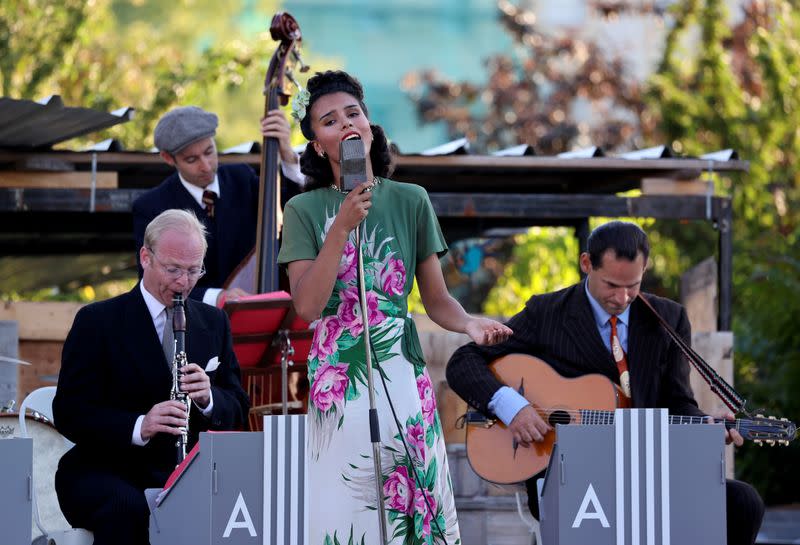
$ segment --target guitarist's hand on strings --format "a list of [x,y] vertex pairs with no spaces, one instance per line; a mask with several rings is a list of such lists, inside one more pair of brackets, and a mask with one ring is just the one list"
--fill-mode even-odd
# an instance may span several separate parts
[[[742,446],[745,440],[735,428],[731,428],[726,430],[725,437],[725,444],[728,445],[732,443],[737,447]],[[706,420],[710,423],[715,423],[715,418],[718,420],[722,419],[731,421],[735,421],[735,415],[729,411],[722,409],[722,410],[714,412],[714,416],[708,416]]]
[[520,410],[515,416],[507,428],[512,432],[515,441],[516,441],[522,446],[529,447],[532,442],[541,442],[546,434],[552,429],[541,417],[535,409],[531,405],[527,405]]

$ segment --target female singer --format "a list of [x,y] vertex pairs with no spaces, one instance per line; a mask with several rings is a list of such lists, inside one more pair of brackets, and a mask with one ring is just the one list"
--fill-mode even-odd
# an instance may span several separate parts
[[[357,252],[354,229],[366,221],[362,243],[367,305],[381,442],[382,489],[390,544],[458,543],[460,538],[442,431],[431,382],[412,319],[408,315],[407,298],[416,277],[424,307],[433,321],[450,331],[467,333],[477,344],[493,344],[507,339],[512,330],[491,319],[472,317],[448,294],[438,259],[448,250],[426,191],[420,186],[390,180],[391,158],[386,137],[379,126],[370,124],[360,82],[343,71],[329,71],[313,76],[292,106],[308,144],[301,158],[301,170],[308,178],[305,192],[289,200],[284,211],[283,240],[278,262],[287,265],[295,310],[306,320],[318,320],[309,359],[309,463],[311,543],[378,543],[379,523],[376,511],[376,487],[368,419],[369,399],[367,388],[364,339],[357,281]],[[340,142],[354,137],[362,140],[367,157],[367,181],[345,194],[340,184]]]

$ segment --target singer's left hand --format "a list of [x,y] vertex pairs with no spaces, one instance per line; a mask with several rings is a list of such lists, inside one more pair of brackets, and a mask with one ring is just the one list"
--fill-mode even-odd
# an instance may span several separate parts
[[499,343],[508,339],[514,333],[509,327],[495,320],[487,318],[477,318],[473,317],[466,323],[465,331],[476,344],[481,345],[490,345]]
[[181,385],[181,389],[188,394],[191,399],[201,410],[206,408],[210,401],[210,379],[203,369],[198,364],[190,363],[180,369],[183,374],[180,379]]

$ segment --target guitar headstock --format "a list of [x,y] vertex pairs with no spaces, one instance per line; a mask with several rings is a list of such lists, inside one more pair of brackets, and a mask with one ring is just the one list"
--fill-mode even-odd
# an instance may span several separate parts
[[760,446],[766,443],[767,445],[772,446],[776,444],[786,446],[794,439],[797,431],[796,425],[785,418],[777,418],[773,416],[756,415],[753,419],[739,421],[738,432],[746,439],[751,440]]

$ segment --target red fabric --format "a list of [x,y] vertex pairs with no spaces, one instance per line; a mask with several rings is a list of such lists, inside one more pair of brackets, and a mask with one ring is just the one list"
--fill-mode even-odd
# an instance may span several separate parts
[[[230,314],[231,330],[233,335],[266,334],[277,332],[287,313],[292,298],[285,290],[266,293],[240,297],[235,302],[285,301],[288,306],[276,308],[269,308],[237,309]],[[260,341],[248,342],[234,341],[234,349],[241,368],[254,367],[259,363],[268,347],[266,342]],[[295,350],[292,361],[305,362],[311,346],[311,339],[292,339],[292,345]],[[292,331],[309,329],[309,323],[297,315],[287,329]],[[272,363],[280,365],[280,351],[276,350],[276,354]]]
[[175,469],[170,475],[165,484],[164,489],[169,489],[185,470],[198,453],[199,451],[199,441],[198,441],[180,464]]

